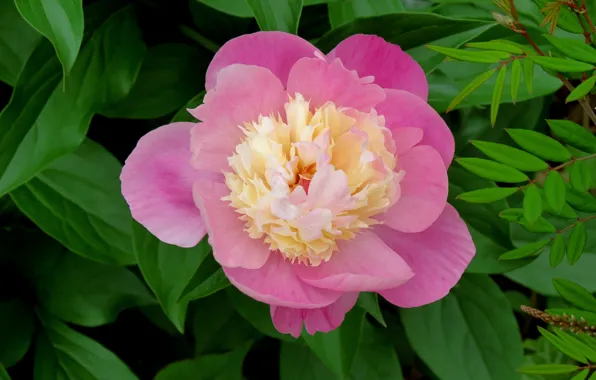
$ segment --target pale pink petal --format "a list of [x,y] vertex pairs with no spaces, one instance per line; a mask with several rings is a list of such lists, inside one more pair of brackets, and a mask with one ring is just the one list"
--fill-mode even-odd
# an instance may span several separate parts
[[193,123],[173,123],[159,128],[148,133],[139,140],[136,147],[127,159],[120,176],[123,195],[129,205],[133,217],[153,234],[166,243],[186,247],[192,247],[202,239],[206,231],[199,210],[194,203],[192,195],[192,183],[201,176],[190,165],[190,133]]
[[423,100],[405,91],[386,89],[386,100],[376,107],[377,112],[385,117],[386,125],[392,131],[398,128],[405,127],[414,127],[423,129],[424,134],[420,144],[429,145],[436,149],[441,155],[446,167],[448,167],[452,161],[455,149],[455,144],[453,135],[445,122],[436,111]]
[[245,230],[244,223],[239,219],[240,215],[230,206],[229,202],[221,200],[222,197],[229,195],[230,191],[225,184],[208,181],[197,181],[193,187],[194,200],[201,211],[208,233],[209,241],[212,247],[214,257],[222,266],[233,268],[238,267],[252,269],[260,268],[267,262],[270,252],[267,246],[262,240],[252,239]]
[[375,233],[404,258],[407,263],[413,268],[415,275],[412,279],[403,285],[394,289],[383,291],[379,293],[390,302],[401,307],[418,307],[439,300],[448,294],[450,290],[458,281],[475,254],[475,247],[466,225],[452,206],[448,204],[439,218],[432,226],[423,232],[412,234],[398,232],[383,226],[376,227]]
[[339,107],[350,107],[367,113],[378,104],[384,100],[385,96],[383,89],[377,85],[371,83],[364,78],[359,78],[356,72],[347,70],[338,59],[328,64],[324,59],[314,58],[301,58],[292,68],[288,79],[287,90],[289,95],[293,96],[297,93],[303,94],[305,100],[310,101],[311,107],[317,108],[329,101],[333,102]]
[[448,190],[448,183],[447,172],[439,153],[430,146],[420,145],[411,149],[405,154],[399,157],[396,170],[404,170],[405,174],[400,184],[401,195],[395,205],[390,208],[386,213],[380,217],[388,227],[403,232],[420,232],[429,227],[442,213],[447,200]]
[[303,321],[306,326],[308,333],[312,335],[318,332],[328,332],[333,330],[340,326],[344,319],[346,313],[354,307],[358,297],[358,293],[345,293],[336,301],[330,305],[323,308],[313,309],[298,309],[275,306],[270,306],[270,312],[272,319],[274,325],[279,332],[290,334],[297,339],[301,334]]
[[343,293],[314,287],[302,281],[294,272],[294,268],[298,263],[292,264],[278,252],[272,252],[266,264],[259,269],[223,268],[227,277],[240,291],[261,302],[277,306],[311,309],[327,306],[336,301]]
[[260,115],[268,116],[272,113],[277,115],[278,111],[283,111],[283,106],[288,99],[283,86],[277,77],[267,69],[260,67],[234,64],[219,71],[217,86],[209,91],[204,98],[204,104],[189,112],[204,123],[199,123],[192,129],[191,148],[193,154],[192,165],[199,170],[218,172],[228,168],[227,158],[233,154],[236,146],[244,136],[239,126],[246,122],[256,121]]
[[218,80],[217,75],[220,70],[228,66],[236,63],[259,66],[269,69],[285,85],[291,68],[297,60],[303,57],[314,57],[315,53],[323,54],[309,42],[295,35],[273,31],[269,31],[243,35],[226,42],[217,52],[209,65],[206,76],[206,90],[214,88]]
[[338,251],[333,254],[330,260],[317,266],[307,266],[303,264],[295,266],[295,273],[305,282],[317,287],[340,291],[377,291],[398,286],[409,280],[413,274],[411,269],[401,257],[373,233],[367,231],[348,241],[344,240],[338,241]]
[[379,36],[358,34],[350,37],[338,44],[327,56],[330,61],[336,58],[340,58],[346,68],[357,71],[360,77],[374,76],[375,83],[385,88],[404,90],[416,95],[426,101],[428,94],[428,85],[425,74],[421,66],[398,46],[387,42]]
[[413,147],[422,141],[423,137],[423,131],[421,128],[409,127],[402,127],[391,130],[392,135],[394,140],[395,146],[395,153],[398,157],[404,154]]

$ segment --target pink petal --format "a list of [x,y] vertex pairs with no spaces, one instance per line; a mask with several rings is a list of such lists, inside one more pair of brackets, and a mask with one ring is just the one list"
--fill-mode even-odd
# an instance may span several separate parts
[[413,268],[415,275],[412,279],[403,285],[394,289],[383,291],[379,293],[390,302],[401,307],[418,307],[439,300],[448,294],[450,290],[458,281],[475,254],[475,247],[466,225],[453,207],[448,204],[439,218],[431,227],[422,232],[414,234],[401,233],[382,226],[376,227],[375,232],[381,239],[402,256],[407,263]]
[[395,90],[386,90],[386,97],[385,101],[376,107],[377,112],[385,117],[386,125],[389,129],[393,130],[404,127],[414,127],[423,129],[424,135],[421,144],[425,145],[429,145],[436,149],[441,155],[446,167],[448,167],[452,161],[455,149],[455,145],[454,138],[448,126],[436,111],[421,99],[405,91]]
[[244,224],[239,218],[239,214],[225,201],[221,200],[222,197],[229,195],[230,191],[225,184],[205,180],[196,182],[193,187],[195,201],[201,212],[208,232],[209,242],[213,249],[214,258],[223,266],[233,268],[237,267],[251,269],[261,268],[268,260],[270,253],[269,249],[262,240],[252,239],[245,230]]
[[395,146],[395,153],[398,157],[404,154],[409,150],[421,142],[423,138],[423,130],[419,128],[411,127],[403,127],[392,130],[392,135],[394,140]]
[[368,231],[357,236],[352,240],[338,242],[339,251],[335,252],[328,262],[324,262],[317,266],[298,265],[294,271],[304,282],[317,287],[340,291],[377,291],[396,287],[408,281],[413,275],[412,271],[403,259],[372,232]]
[[336,58],[340,58],[346,68],[357,71],[360,77],[374,76],[375,83],[385,88],[404,90],[416,95],[426,101],[428,94],[428,84],[423,70],[418,63],[414,60],[398,46],[387,42],[379,36],[358,34],[347,38],[335,47],[327,56],[330,61]]
[[166,243],[186,247],[192,247],[202,239],[206,232],[199,210],[194,203],[192,195],[192,183],[201,176],[190,165],[190,133],[193,123],[173,123],[159,128],[148,133],[139,140],[136,147],[126,161],[121,173],[122,193],[130,207],[133,218],[143,225],[153,234]]
[[309,42],[297,36],[291,34],[271,31],[272,32],[259,32],[240,36],[225,43],[214,56],[208,68],[206,76],[206,89],[210,90],[216,85],[218,72],[228,66],[236,63],[259,66],[269,69],[285,85],[291,68],[297,60],[303,57],[315,57],[315,52],[323,54]]
[[447,201],[448,189],[447,171],[438,152],[430,146],[420,145],[411,149],[405,154],[398,158],[398,170],[404,170],[405,174],[400,184],[401,195],[397,202],[381,218],[387,226],[398,231],[411,233],[423,231],[436,221],[443,211]]
[[288,99],[283,86],[277,77],[267,69],[260,67],[234,64],[219,71],[217,85],[204,96],[204,104],[189,112],[203,122],[196,125],[192,131],[191,149],[193,153],[192,165],[197,169],[215,172],[220,172],[228,168],[227,158],[234,153],[236,145],[240,143],[244,135],[239,127],[245,122],[256,121],[260,115],[266,116],[283,110],[283,106]]
[[301,58],[292,68],[289,75],[287,87],[289,95],[294,96],[296,92],[302,94],[306,100],[310,101],[312,107],[317,108],[330,101],[341,107],[350,107],[367,113],[378,104],[384,100],[385,96],[383,89],[365,78],[359,78],[356,72],[347,70],[338,59],[328,64],[324,59],[314,58]]
[[340,292],[316,288],[302,281],[294,272],[294,268],[298,263],[292,264],[288,261],[278,252],[273,252],[264,266],[258,269],[223,268],[227,277],[240,291],[261,302],[277,306],[311,309],[324,307],[334,302],[341,296]]
[[318,332],[328,332],[333,330],[340,326],[344,319],[346,313],[354,307],[358,297],[358,293],[345,293],[336,301],[330,305],[323,308],[313,309],[297,309],[285,307],[271,306],[270,311],[273,323],[277,330],[282,333],[288,333],[297,338],[301,335],[303,321],[305,323],[308,333],[312,335]]

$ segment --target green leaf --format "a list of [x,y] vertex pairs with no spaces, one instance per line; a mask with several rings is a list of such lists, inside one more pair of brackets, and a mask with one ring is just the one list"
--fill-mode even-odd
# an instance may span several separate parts
[[555,238],[551,248],[549,257],[550,259],[550,264],[553,268],[559,265],[562,261],[565,255],[565,243],[564,239],[562,235],[557,235]]
[[28,60],[15,86],[10,103],[5,107],[0,116],[0,196],[26,182],[45,168],[54,160],[75,150],[83,141],[93,114],[125,97],[131,88],[140,66],[144,50],[141,34],[136,22],[133,8],[127,7],[113,14],[92,36],[81,52],[66,81],[64,89],[60,83],[60,68],[48,43],[41,43]]
[[513,260],[528,257],[537,253],[550,242],[550,239],[545,239],[536,242],[525,245],[508,252],[504,254],[499,257],[500,260]]
[[38,336],[36,347],[34,369],[34,379],[39,380],[53,380],[57,378],[68,379],[103,379],[136,380],[137,378],[123,362],[113,353],[97,342],[73,330],[57,319],[47,314],[38,312],[39,318],[44,329]]
[[548,125],[554,134],[563,141],[572,146],[590,153],[596,153],[596,137],[590,131],[571,121],[567,120],[547,120]]
[[66,155],[56,160],[30,181],[14,190],[10,194],[16,205],[45,232],[59,241],[73,252],[95,261],[108,264],[130,265],[136,262],[132,249],[132,233],[131,226],[132,220],[129,209],[121,195],[121,187],[119,178],[122,166],[114,157],[101,146],[89,140],[85,140],[75,152]]
[[585,224],[581,222],[578,222],[572,231],[569,237],[567,244],[567,255],[569,263],[573,265],[578,261],[584,250],[586,244],[587,238],[587,233]]
[[[210,261],[216,264],[217,269],[205,277],[203,270],[199,270],[193,277],[187,286],[180,299],[181,302],[187,301],[187,302],[209,296],[231,285],[223,270],[213,259],[209,260],[211,256],[205,261]],[[205,263],[200,269],[207,266],[209,263]]]
[[590,187],[592,178],[590,168],[582,161],[577,161],[572,164],[569,176],[571,186],[575,189],[581,192],[587,192]]
[[528,374],[563,374],[570,373],[574,372],[578,370],[578,366],[569,364],[543,364],[541,365],[527,366],[519,369],[520,372]]
[[0,363],[7,367],[11,367],[24,357],[28,350],[32,340],[35,328],[33,314],[31,308],[19,300],[14,299],[9,301],[0,302],[0,335],[2,338],[0,341]]
[[552,344],[560,351],[567,356],[579,362],[583,363],[587,363],[587,360],[582,352],[575,347],[574,345],[570,344],[564,340],[541,327],[538,327],[539,332]]
[[198,0],[199,2],[204,4],[219,11],[236,17],[249,18],[255,17],[251,9],[246,0]]
[[188,111],[188,109],[193,109],[197,107],[203,103],[203,99],[205,95],[205,91],[202,91],[187,102],[185,106],[180,109],[171,120],[172,123],[177,122],[196,122],[196,120]]
[[447,108],[447,112],[453,109],[467,97],[473,92],[477,89],[489,79],[495,72],[495,70],[489,70],[473,79],[451,102]]
[[516,143],[527,151],[536,155],[546,160],[558,162],[563,162],[569,160],[571,157],[571,153],[562,145],[557,141],[541,133],[524,129],[506,129],[507,132]]
[[557,37],[545,34],[544,36],[550,43],[567,57],[584,62],[592,63],[596,63],[596,50],[584,42],[576,39]]
[[583,370],[574,376],[571,380],[586,380],[586,379],[589,374],[589,369],[585,369]]
[[544,191],[546,200],[549,206],[556,212],[561,212],[565,204],[565,200],[566,188],[565,183],[559,172],[555,171],[551,171],[546,177],[544,184]]
[[580,211],[591,212],[596,212],[596,200],[593,196],[588,193],[579,191],[570,187],[567,187],[566,192],[566,201],[574,208]]
[[322,380],[335,379],[334,375],[311,350],[300,342],[290,342],[282,341],[281,345],[280,360],[279,364],[280,368],[280,380],[302,380],[306,379],[313,380]]
[[562,297],[577,308],[591,312],[596,313],[596,298],[588,291],[583,287],[574,282],[564,279],[556,278],[552,280],[555,288],[560,295]]
[[592,90],[596,84],[596,76],[592,76],[584,81],[579,85],[570,93],[566,99],[566,103],[578,100],[588,95]]
[[542,198],[540,192],[535,184],[531,184],[526,190],[524,195],[523,204],[523,210],[525,219],[531,224],[533,224],[541,218],[542,212]]
[[0,25],[2,25],[2,33],[0,33],[0,81],[4,81],[10,85],[14,85],[20,72],[26,61],[40,39],[40,35],[21,17],[15,5],[14,1],[2,1],[0,4]]
[[555,226],[544,217],[540,217],[535,223],[531,223],[525,218],[520,219],[517,223],[523,226],[527,231],[539,233],[552,233],[556,232]]
[[269,0],[246,0],[253,12],[261,30],[268,31],[281,31],[296,34],[303,5],[303,0],[289,0],[285,1]]
[[72,69],[80,49],[83,38],[84,22],[82,0],[15,0],[16,5],[23,18],[42,34],[49,39],[54,46],[64,69],[64,73],[68,73]]
[[503,65],[500,69],[497,77],[493,91],[493,96],[491,106],[491,110],[490,114],[491,124],[493,126],[495,125],[499,107],[504,87],[504,83],[506,76],[507,69],[507,65]]
[[[400,0],[351,0],[339,1],[335,0],[330,2],[328,6],[329,14],[329,20],[333,29],[353,21],[359,18],[390,14],[404,11],[404,6],[402,5]],[[306,6],[308,0],[304,2]]]
[[404,380],[400,364],[394,348],[390,342],[397,337],[388,338],[387,329],[377,329],[369,322],[364,320],[362,337],[358,349],[351,367],[351,379],[384,380],[388,379],[397,380]]
[[189,301],[179,301],[182,294],[188,284],[207,256],[211,253],[211,249],[205,240],[192,248],[183,248],[163,243],[138,223],[134,222],[133,226],[134,240],[134,249],[140,270],[145,280],[156,296],[165,313],[180,332],[184,333],[184,324]]
[[483,141],[471,141],[472,144],[489,157],[497,161],[514,168],[522,171],[535,172],[548,169],[548,165],[542,160],[526,152],[503,144]]
[[523,54],[524,50],[519,46],[515,43],[505,40],[492,40],[494,41],[481,42],[477,42],[467,43],[466,46],[468,47],[486,50],[492,50],[506,52],[512,54]]
[[455,160],[465,168],[471,172],[481,177],[498,182],[513,183],[517,183],[526,181],[530,179],[523,173],[503,164],[484,159],[476,158],[460,158]]
[[519,208],[511,208],[503,210],[499,213],[499,217],[500,217],[505,220],[513,222],[517,222],[523,219],[523,209]]
[[519,87],[521,83],[521,70],[522,72],[521,64],[519,60],[515,60],[512,62],[510,84],[511,88],[511,97],[514,104],[516,103],[517,98],[519,90]]
[[577,61],[571,59],[559,58],[544,56],[529,56],[528,58],[535,62],[537,64],[546,69],[554,70],[560,72],[572,73],[579,72],[583,72],[590,71],[594,69],[593,65]]
[[399,309],[408,339],[419,356],[438,378],[445,380],[501,380],[506,379],[515,380],[520,378],[516,370],[523,363],[523,350],[518,326],[508,300],[497,286],[487,275],[465,275],[445,298],[421,308]]
[[489,203],[504,199],[518,191],[519,189],[515,187],[511,187],[509,188],[491,188],[476,190],[459,194],[456,198],[471,203]]
[[177,43],[171,43],[154,46],[148,49],[136,81],[129,94],[112,108],[103,111],[102,114],[110,118],[147,119],[162,117],[180,109],[183,105],[203,88],[204,76],[203,74],[208,66],[209,56],[203,54],[197,49],[188,45]]
[[428,45],[427,47],[432,50],[438,52],[447,56],[451,58],[463,61],[481,63],[496,63],[509,58],[510,54],[505,52],[497,51],[482,51],[482,52],[458,49],[446,47]]
[[385,327],[387,326],[385,322],[378,302],[378,298],[376,293],[365,292],[361,292],[358,297],[357,305],[365,311],[374,317],[379,323]]
[[7,371],[2,363],[0,363],[0,380],[11,380],[11,378]]
[[527,58],[523,60],[524,82],[525,82],[528,93],[532,93],[533,88],[534,68],[534,63],[531,59]]

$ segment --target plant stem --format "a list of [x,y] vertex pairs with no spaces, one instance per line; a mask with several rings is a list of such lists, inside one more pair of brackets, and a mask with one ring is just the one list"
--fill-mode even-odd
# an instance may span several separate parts
[[573,158],[569,161],[558,166],[548,169],[548,172],[553,171],[557,171],[565,167],[574,163],[574,162],[588,160],[594,158],[596,158],[596,154],[592,154],[587,156],[577,158]]
[[596,215],[594,215],[584,218],[577,218],[577,221],[574,223],[564,228],[559,231],[557,231],[557,234],[559,234],[563,233],[568,230],[574,227],[579,223],[580,223],[586,222],[590,220],[596,219]]
[[191,28],[184,25],[179,26],[181,32],[194,41],[208,50],[214,53],[218,51],[220,47],[219,45],[205,37],[198,32]]
[[580,13],[574,12],[577,18],[579,23],[581,26],[583,30],[583,34],[585,38],[585,43],[589,45],[592,44],[591,32],[588,29],[582,20],[582,17]]
[[585,0],[582,0],[582,4],[581,8],[584,15],[584,17],[589,26],[592,33],[596,33],[596,28],[594,25],[588,12]]

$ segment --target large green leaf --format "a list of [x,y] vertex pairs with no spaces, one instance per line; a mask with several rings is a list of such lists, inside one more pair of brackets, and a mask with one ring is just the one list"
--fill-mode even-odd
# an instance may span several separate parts
[[136,380],[137,378],[123,362],[113,353],[97,342],[73,330],[57,319],[44,312],[38,312],[39,318],[44,329],[38,336],[36,347],[34,370],[34,376],[35,380],[94,379]]
[[464,277],[446,298],[427,306],[411,309],[401,309],[401,315],[410,342],[420,357],[441,380],[491,380],[512,380],[521,379],[517,369],[523,363],[523,350],[519,329],[508,300],[493,281],[487,276],[475,275]]
[[179,301],[184,290],[197,270],[211,251],[210,247],[205,240],[193,248],[184,248],[164,243],[159,240],[138,223],[134,222],[133,228],[134,236],[134,248],[138,263],[144,278],[155,294],[166,314],[180,332],[184,332],[184,325],[188,305],[188,301]]
[[60,84],[60,67],[48,43],[42,43],[33,53],[27,62],[17,82],[10,102],[0,115],[0,196],[26,182],[59,157],[74,151],[83,141],[93,114],[125,97],[131,89],[141,64],[145,48],[131,6],[111,15],[92,36],[82,50],[64,85]]
[[17,77],[29,56],[35,47],[41,36],[20,16],[13,0],[0,1],[0,80],[12,85],[16,82]]
[[229,14],[233,16],[240,17],[250,18],[254,17],[252,10],[246,1],[247,0],[195,0],[221,12]]
[[0,302],[0,338],[0,363],[6,367],[10,367],[17,363],[26,353],[29,348],[34,332],[34,320],[31,308],[17,299],[4,302]]
[[353,21],[359,18],[389,14],[404,11],[404,7],[400,0],[345,0],[347,1],[335,2],[329,5],[329,20],[333,29]]
[[119,177],[122,165],[101,146],[90,140],[85,140],[77,150],[58,159],[30,181],[14,190],[10,193],[17,206],[45,232],[55,238],[72,251],[82,256],[102,263],[128,265],[136,262],[133,251],[131,226],[132,220],[129,209],[121,195]]
[[74,64],[80,49],[83,38],[84,22],[82,0],[15,0],[16,5],[23,18],[42,34],[49,39],[54,46],[66,73],[70,71]]
[[253,12],[261,30],[268,31],[281,31],[296,34],[303,6],[303,0],[286,0],[282,1],[274,0],[246,0]]
[[388,379],[397,380],[404,380],[399,360],[387,334],[384,329],[376,329],[370,322],[365,321],[363,326],[362,337],[361,341],[351,367],[351,374],[353,379],[382,380]]
[[302,380],[306,379],[313,380],[324,380],[335,379],[334,375],[311,350],[300,342],[290,342],[282,341],[280,355],[280,380]]

